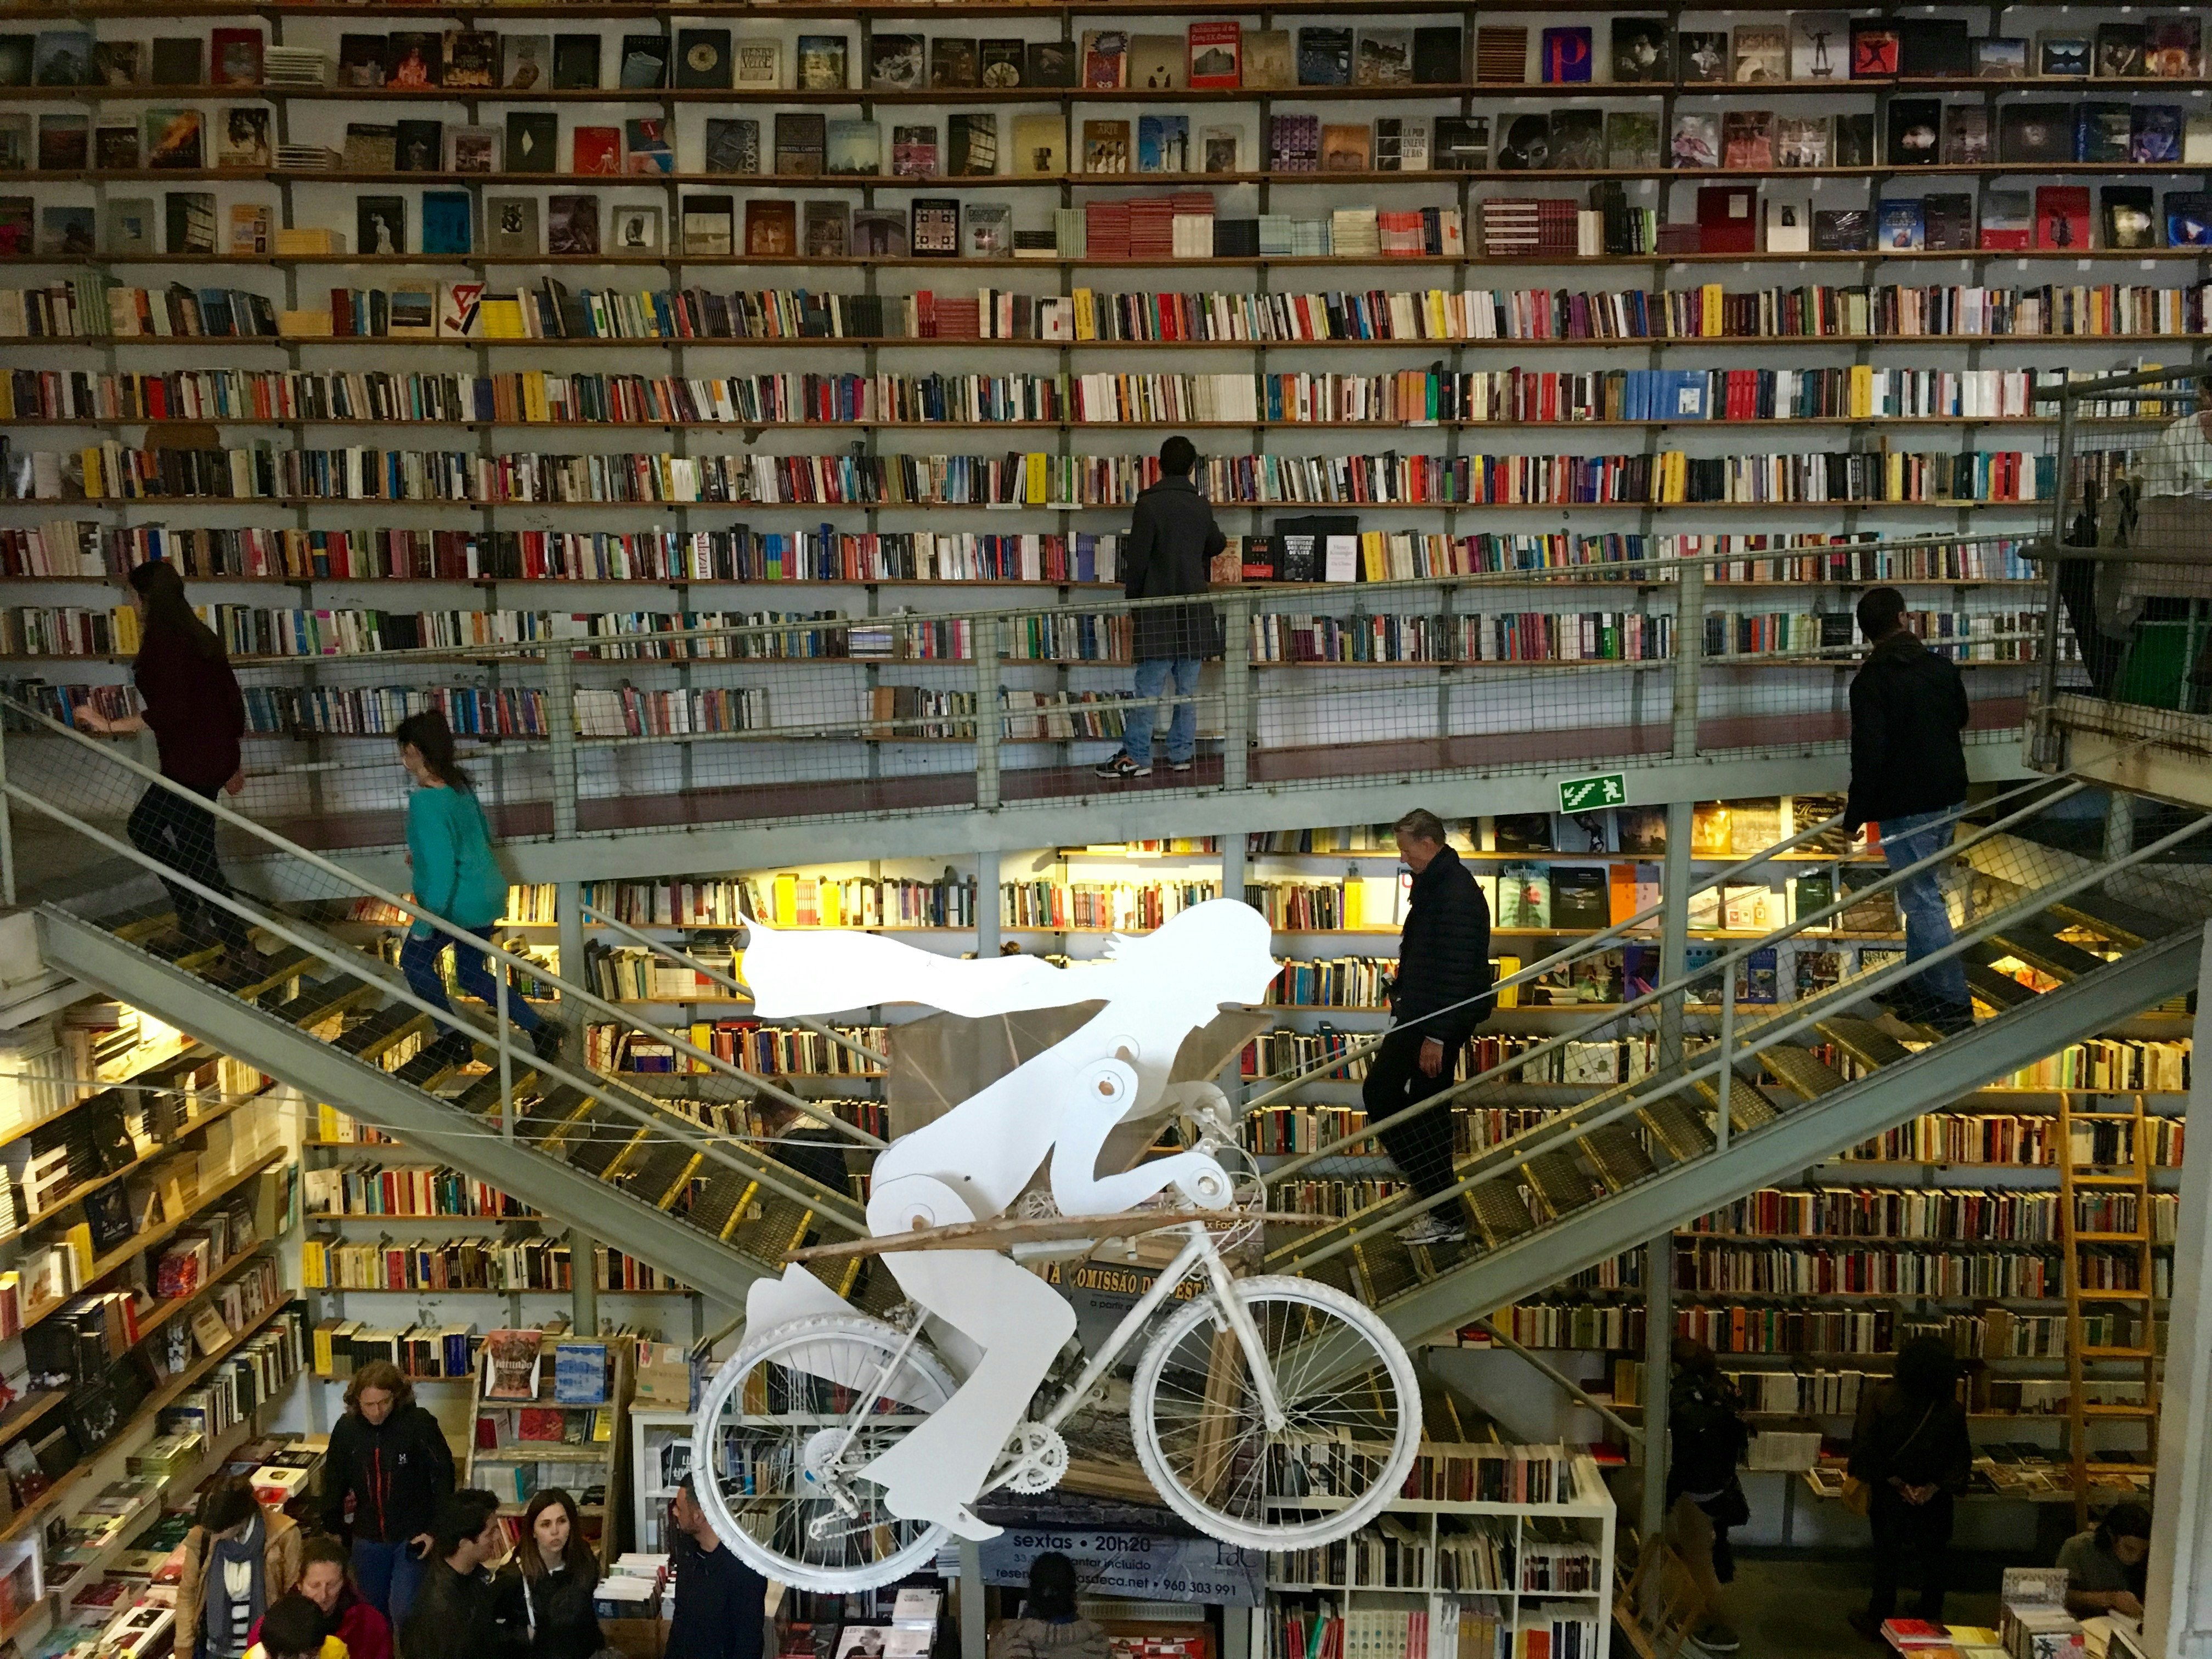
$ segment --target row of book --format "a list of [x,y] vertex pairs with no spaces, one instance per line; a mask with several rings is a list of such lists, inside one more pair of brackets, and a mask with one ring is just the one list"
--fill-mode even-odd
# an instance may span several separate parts
[[[775,1076],[880,1076],[881,1069],[814,1030],[764,1025],[751,1020],[694,1021],[684,1032],[689,1042],[720,1060],[757,1074]],[[623,1027],[596,1022],[584,1026],[586,1063],[601,1073],[708,1073],[708,1063]],[[886,1029],[879,1026],[840,1026],[833,1029],[846,1039],[882,1053],[888,1040]]]
[[2015,1073],[1995,1086],[2026,1090],[2069,1089],[2087,1092],[2186,1093],[2190,1088],[2191,1044],[2188,1039],[2150,1040],[2099,1038],[2068,1046]]
[[2150,335],[2204,333],[2209,283],[1786,285],[1735,292],[1713,283],[1675,289],[1585,290],[1560,288],[1332,290],[1269,294],[1077,289],[1066,296],[1019,295],[985,286],[972,295],[927,289],[891,296],[796,290],[571,289],[550,275],[502,301],[483,284],[399,284],[388,289],[331,289],[327,309],[281,311],[264,297],[237,290],[111,287],[101,278],[0,289],[0,336],[49,338],[198,336],[435,338],[507,337],[729,340],[995,338],[1080,343],[1122,341],[1292,343],[1328,340],[1500,341]]
[[458,1170],[447,1166],[379,1164],[363,1161],[305,1170],[302,1179],[303,1209],[307,1216],[456,1216],[521,1219],[533,1215],[520,1201]]
[[1325,1597],[1317,1607],[1270,1595],[1258,1631],[1264,1642],[1264,1659],[1594,1659],[1601,1650],[1598,1622],[1587,1611],[1570,1602],[1525,1602],[1516,1608],[1492,1596],[1431,1596],[1426,1606],[1409,1610],[1332,1606]]
[[[1934,1297],[1960,1299],[2058,1299],[2066,1288],[2063,1265],[2057,1255],[2012,1251],[1929,1250],[1872,1247],[1804,1248],[1725,1245],[1703,1241],[1678,1241],[1675,1248],[1676,1285],[1702,1293],[1789,1297],[1863,1296]],[[2151,1290],[2161,1297],[2166,1294],[2171,1272],[2162,1261],[2154,1266],[2153,1285],[2140,1284],[2136,1254],[2085,1249],[2080,1254],[2081,1284],[2084,1289]]]
[[[1684,1306],[1674,1310],[1675,1333],[1705,1343],[1717,1353],[1830,1354],[1894,1354],[1904,1341],[1922,1334],[1939,1335],[1959,1355],[1991,1359],[2059,1358],[2066,1352],[2068,1315],[2027,1316],[1996,1307],[1934,1320],[1883,1307],[1864,1311],[1743,1306],[1730,1307]],[[1521,1303],[1495,1316],[1506,1334],[1525,1346],[1614,1352],[1638,1352],[1644,1342],[1644,1309],[1639,1302],[1619,1304]],[[2090,1313],[2081,1316],[2085,1347],[2137,1346],[2148,1329],[2141,1316]]]
[[[2019,1243],[2053,1243],[2060,1237],[2060,1194],[2032,1190],[1819,1187],[1800,1189],[1762,1188],[1689,1222],[1689,1231],[1749,1237],[1842,1237],[1908,1240],[1974,1239]],[[2077,1227],[2091,1231],[2132,1231],[2142,1222],[2136,1194],[2099,1188],[2076,1194]],[[2179,1219],[2178,1194],[2152,1193],[2148,1219],[2157,1242],[2172,1243]]]
[[[465,504],[731,503],[901,507],[1020,506],[1070,509],[1125,507],[1157,477],[1158,460],[1149,457],[896,455],[793,456],[614,453],[589,454],[386,450],[372,447],[141,450],[112,441],[76,452],[19,452],[6,482],[16,500],[379,501]],[[1466,506],[2031,502],[2052,499],[2057,459],[2028,451],[1802,453],[1700,457],[1672,449],[1655,454],[1285,457],[1261,455],[1202,458],[1200,488],[1215,503],[1253,505]]]
[[1838,1155],[1838,1161],[2055,1166],[2063,1152],[2077,1167],[2133,1165],[2140,1157],[2154,1168],[2179,1168],[2182,1161],[2186,1122],[2182,1118],[2152,1115],[2145,1118],[2143,1144],[2138,1147],[2133,1123],[2107,1121],[2072,1123],[2069,1140],[2062,1138],[2060,1121],[2054,1115],[1943,1113],[1922,1115]]
[[[170,560],[189,578],[255,575],[295,580],[351,579],[761,582],[992,581],[1112,582],[1119,573],[1121,536],[1110,532],[981,534],[962,532],[757,531],[742,524],[720,531],[626,532],[459,529],[300,530],[295,527],[106,526],[92,520],[55,520],[36,526],[0,526],[0,574],[26,577],[118,575],[154,558]],[[1402,580],[1604,566],[1594,574],[1656,584],[1674,580],[1674,566],[1643,562],[1712,555],[1708,582],[2016,581],[2034,580],[2015,538],[1999,536],[1905,548],[1852,549],[1874,533],[1729,535],[1443,532],[1381,531],[1373,563],[1364,539],[1355,573],[1363,580]],[[1285,574],[1274,538],[1236,538],[1234,568],[1217,569],[1215,580],[1278,580]],[[1308,559],[1304,580],[1327,574],[1325,563]]]
[[473,1324],[411,1325],[399,1328],[383,1328],[365,1321],[332,1317],[318,1322],[312,1328],[313,1368],[318,1377],[349,1379],[360,1367],[380,1359],[394,1364],[409,1378],[467,1377],[472,1374],[481,1339]]
[[[400,1243],[389,1240],[350,1243],[310,1236],[302,1242],[301,1287],[305,1289],[492,1292],[563,1291],[573,1287],[573,1255],[566,1240],[545,1238],[506,1241],[467,1237]],[[593,1249],[592,1281],[601,1291],[684,1290],[665,1273],[620,1250],[599,1244]]]
[[1909,417],[2027,418],[2051,410],[2068,370],[1889,368],[1859,366],[1820,368],[1588,371],[1405,369],[1385,373],[940,374],[775,374],[681,379],[625,374],[525,372],[495,375],[223,369],[94,374],[24,370],[0,378],[0,418],[89,422],[185,420],[319,422],[668,425],[673,424],[1179,423],[1552,423]]

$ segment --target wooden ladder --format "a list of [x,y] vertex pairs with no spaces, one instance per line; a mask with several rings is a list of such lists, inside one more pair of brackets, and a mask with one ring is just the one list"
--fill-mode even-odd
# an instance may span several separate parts
[[[2070,1472],[2077,1530],[2087,1529],[2094,1464],[2088,1443],[2088,1425],[2100,1420],[2131,1419],[2144,1425],[2144,1464],[2148,1464],[2157,1411],[2157,1364],[2153,1302],[2154,1272],[2150,1128],[2142,1093],[2128,1094],[2129,1111],[2077,1110],[2074,1090],[2059,1091],[2059,1158],[2064,1293],[2066,1305]],[[2085,1398],[2085,1364],[2096,1360],[2140,1362],[2143,1396],[2139,1403],[2091,1404]],[[2084,1288],[2081,1255],[2085,1246],[2134,1245],[2136,1283],[2133,1288]],[[2076,1164],[2074,1125],[2124,1124],[2133,1157],[2127,1162],[2101,1164],[2093,1161]],[[2084,1229],[2080,1224],[2079,1203],[2099,1194],[2131,1194],[2135,1200],[2135,1225],[2126,1230]],[[2137,1343],[2087,1344],[2084,1310],[2100,1308],[2135,1315]]]

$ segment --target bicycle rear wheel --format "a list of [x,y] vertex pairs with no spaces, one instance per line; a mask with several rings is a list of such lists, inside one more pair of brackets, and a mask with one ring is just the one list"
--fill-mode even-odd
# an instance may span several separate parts
[[881,1488],[855,1478],[857,1471],[910,1432],[950,1397],[955,1386],[936,1356],[918,1342],[899,1357],[905,1334],[888,1324],[857,1316],[830,1315],[793,1321],[762,1334],[722,1364],[705,1389],[695,1422],[695,1488],[701,1507],[723,1542],[763,1574],[804,1589],[842,1592],[891,1583],[929,1562],[945,1533],[941,1525],[895,1517],[883,1506]]
[[1237,1281],[1234,1291],[1255,1328],[1285,1419],[1280,1428],[1268,1428],[1243,1346],[1210,1295],[1195,1298],[1175,1313],[1139,1362],[1131,1395],[1133,1437],[1145,1471],[1170,1507],[1208,1534],[1255,1549],[1283,1550],[1327,1543],[1357,1530],[1398,1494],[1418,1448],[1421,1427],[1419,1385],[1410,1358],[1389,1328],[1367,1307],[1329,1287],[1294,1277],[1265,1276]]

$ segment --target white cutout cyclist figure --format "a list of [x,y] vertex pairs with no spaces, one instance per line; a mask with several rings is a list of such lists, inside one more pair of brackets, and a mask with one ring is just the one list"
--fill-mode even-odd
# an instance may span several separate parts
[[[770,1018],[909,1001],[971,1018],[1099,1004],[1077,1030],[882,1152],[875,1165],[866,1242],[925,1317],[884,1320],[856,1312],[799,1263],[751,1287],[744,1343],[705,1387],[696,1420],[700,1504],[720,1536],[755,1568],[799,1589],[837,1592],[889,1584],[926,1565],[947,1531],[977,1540],[996,1534],[969,1507],[985,1491],[1044,1492],[1070,1468],[1060,1425],[1125,1376],[1131,1440],[1139,1468],[1162,1499],[1202,1531],[1251,1549],[1299,1549],[1334,1541],[1370,1521],[1400,1490],[1420,1441],[1419,1384],[1404,1347],[1374,1311],[1342,1291],[1303,1277],[1234,1275],[1222,1244],[1261,1218],[1237,1203],[1235,1182],[1213,1152],[1236,1146],[1229,1102],[1212,1083],[1170,1081],[1186,1042],[1232,1005],[1259,1004],[1276,971],[1266,921],[1244,904],[1213,900],[1182,913],[1151,935],[1111,940],[1106,958],[1062,969],[1028,957],[951,961],[876,935],[781,933],[754,923],[743,966],[759,1013]],[[1026,1262],[1084,1258],[1108,1237],[1181,1236],[1181,1249],[1066,1384],[1040,1393],[1076,1323],[1072,1306],[1036,1273],[988,1244],[901,1236],[1005,1217],[1042,1170],[1059,1218],[989,1232]],[[1190,1149],[1102,1176],[1098,1164],[1117,1127],[1139,1121],[1109,1155],[1150,1138],[1142,1121],[1173,1109],[1196,1127]],[[1173,1190],[1168,1207],[1139,1208]]]

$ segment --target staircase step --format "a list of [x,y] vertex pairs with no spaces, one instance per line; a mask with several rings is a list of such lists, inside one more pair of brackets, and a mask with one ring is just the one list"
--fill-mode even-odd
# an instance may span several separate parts
[[[447,1097],[450,1104],[472,1115],[497,1119],[501,1092],[499,1075],[495,1064],[483,1076],[473,1079],[463,1088]],[[514,1070],[514,1087],[519,1100],[536,1092],[539,1080],[535,1066],[523,1063],[519,1054]],[[570,1105],[580,1104],[586,1097],[580,1091],[569,1089]],[[533,1111],[539,1109],[539,1105],[532,1106]]]
[[1534,1231],[1534,1225],[1521,1193],[1518,1176],[1509,1176],[1475,1185],[1466,1195],[1477,1232],[1486,1244],[1493,1249]]
[[406,1038],[429,1027],[429,1015],[397,1000],[373,1012],[342,1033],[332,1045],[343,1052],[363,1059],[374,1058]]
[[342,974],[327,980],[302,984],[297,994],[270,1007],[269,1012],[287,1024],[303,1028],[319,1024],[335,1015],[349,1012],[374,995],[380,994],[382,988],[373,981]]
[[1542,1152],[1523,1163],[1522,1167],[1534,1189],[1555,1218],[1561,1218],[1585,1206],[1599,1195],[1595,1184],[1571,1153],[1562,1151]]
[[2095,891],[2087,891],[2054,902],[2051,913],[2064,921],[2093,930],[2130,950],[2164,936],[2172,927],[2167,920],[2127,902]]
[[1711,1131],[1698,1115],[1692,1113],[1680,1095],[1670,1095],[1639,1108],[1638,1115],[1659,1144],[1677,1163],[1690,1160],[1709,1152],[1715,1144]]
[[700,1230],[718,1239],[726,1238],[743,1218],[758,1188],[757,1184],[725,1166],[717,1165],[704,1176],[703,1185],[693,1200],[688,1217]]
[[1618,1193],[1651,1174],[1656,1167],[1649,1152],[1626,1121],[1618,1121],[1595,1128],[1580,1139],[1581,1147],[1610,1190]]
[[287,945],[273,954],[261,954],[241,963],[238,957],[228,955],[200,974],[203,978],[242,1000],[252,999],[322,966],[322,959],[312,952]]
[[2037,994],[2008,975],[1982,962],[1969,960],[1965,963],[1965,974],[1971,990],[1980,1000],[2002,1012],[2035,1000]]
[[96,925],[121,940],[136,943],[175,927],[174,903],[166,896],[100,919]]
[[222,948],[219,943],[191,939],[173,927],[148,933],[137,941],[149,954],[173,965],[194,969],[216,959]]
[[1815,1028],[1864,1065],[1875,1068],[1884,1067],[1910,1057],[1909,1049],[1868,1020],[1848,1016],[1836,1016],[1817,1021]]
[[644,1152],[633,1157],[623,1182],[635,1195],[658,1208],[666,1209],[684,1187],[702,1156],[686,1144],[666,1140],[651,1142]]
[[1779,1043],[1763,1048],[1756,1058],[1794,1093],[1806,1100],[1814,1100],[1844,1085],[1844,1079],[1829,1065],[1808,1049],[1791,1044]]
[[[1764,1093],[1741,1078],[1731,1075],[1728,1079],[1730,1133],[1744,1133],[1777,1121],[1780,1115]],[[1720,1102],[1719,1079],[1701,1079],[1692,1086],[1699,1097],[1717,1113]]]
[[554,1092],[533,1104],[531,1110],[516,1126],[516,1137],[524,1143],[548,1152],[553,1151],[565,1137],[565,1133],[582,1117],[592,1103],[579,1091],[569,1089]]
[[642,1134],[642,1128],[632,1121],[604,1107],[595,1107],[595,1112],[604,1112],[615,1121],[591,1121],[589,1135],[580,1137],[572,1131],[564,1141],[563,1152],[567,1162],[574,1167],[603,1180],[611,1172],[617,1162]]
[[2038,918],[1992,935],[1990,942],[2039,970],[2063,981],[2070,981],[2106,966],[2105,960],[2073,944],[2059,939],[2053,930]]

